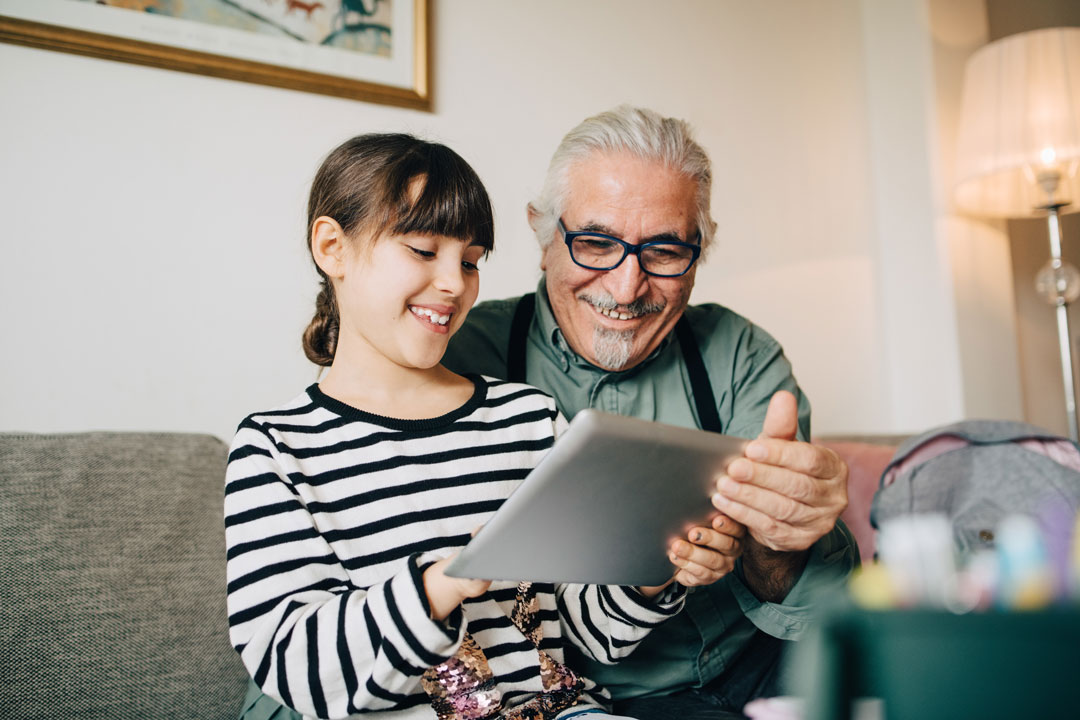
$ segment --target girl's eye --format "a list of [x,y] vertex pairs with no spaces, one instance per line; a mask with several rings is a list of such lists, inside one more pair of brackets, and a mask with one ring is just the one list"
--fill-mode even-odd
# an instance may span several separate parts
[[478,265],[475,263],[467,261],[462,261],[462,266],[468,273],[478,272]]
[[423,250],[412,246],[408,246],[411,251],[417,255],[424,258],[430,258],[435,257],[436,253],[435,252]]

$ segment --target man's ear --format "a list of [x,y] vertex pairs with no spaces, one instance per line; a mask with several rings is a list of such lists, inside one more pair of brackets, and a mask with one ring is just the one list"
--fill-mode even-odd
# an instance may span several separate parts
[[[540,219],[541,214],[532,203],[527,203],[527,217],[530,227],[536,235],[537,232],[537,225]],[[552,243],[545,245],[541,245],[541,258],[540,267],[541,271],[546,271],[546,255]]]
[[540,213],[531,202],[527,204],[527,217],[529,225],[535,233],[537,229],[537,223],[540,217]]
[[312,223],[310,242],[312,256],[317,265],[327,277],[339,279],[344,276],[345,262],[345,254],[347,250],[345,233],[337,221],[327,216],[320,216]]

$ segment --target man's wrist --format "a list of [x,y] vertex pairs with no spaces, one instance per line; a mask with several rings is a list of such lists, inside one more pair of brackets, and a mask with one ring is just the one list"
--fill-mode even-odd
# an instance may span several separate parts
[[743,580],[748,589],[762,602],[781,603],[797,582],[809,558],[810,550],[794,551],[790,552],[774,550],[758,542],[751,537],[747,536],[741,558]]

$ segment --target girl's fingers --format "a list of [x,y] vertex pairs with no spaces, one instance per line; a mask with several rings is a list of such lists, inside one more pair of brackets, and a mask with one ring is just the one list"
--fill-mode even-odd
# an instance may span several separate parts
[[683,557],[692,559],[702,564],[708,564],[700,560],[712,554],[729,555],[737,555],[740,549],[740,538],[705,527],[698,527],[690,530],[687,535],[687,540],[681,540],[672,544],[678,547],[677,554]]
[[712,549],[699,547],[683,541],[675,541],[669,551],[668,558],[679,570],[686,570],[697,576],[704,577],[709,574],[720,573],[713,578],[714,580],[730,571],[734,564],[735,559],[741,554],[741,546],[738,540],[726,539],[736,545],[727,553],[722,553]]
[[729,558],[720,567],[714,568],[704,566],[680,559],[680,565],[675,577],[676,581],[687,587],[708,585],[713,584],[733,569],[734,565],[734,559]]
[[745,536],[746,532],[746,528],[732,518],[722,513],[717,513],[712,519],[710,524],[713,530],[728,536],[736,538],[741,538]]

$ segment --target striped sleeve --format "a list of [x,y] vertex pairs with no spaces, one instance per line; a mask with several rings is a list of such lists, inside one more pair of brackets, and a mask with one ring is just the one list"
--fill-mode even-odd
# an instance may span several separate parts
[[555,416],[553,422],[553,428],[554,438],[558,439],[568,427],[568,422],[563,414],[556,409],[555,412]]
[[633,587],[571,584],[560,585],[556,589],[557,607],[565,636],[590,658],[605,664],[613,664],[633,651],[652,629],[679,612],[685,602],[686,588],[674,583],[654,598],[648,598]]
[[459,610],[444,622],[431,621],[418,557],[411,557],[403,571],[366,589],[354,586],[281,465],[272,439],[255,422],[247,421],[239,428],[231,450],[226,477],[225,512],[230,639],[256,683],[268,695],[307,716],[338,718],[366,711],[405,707],[427,699],[420,689],[420,678],[425,669],[454,655],[462,640],[465,627]]

